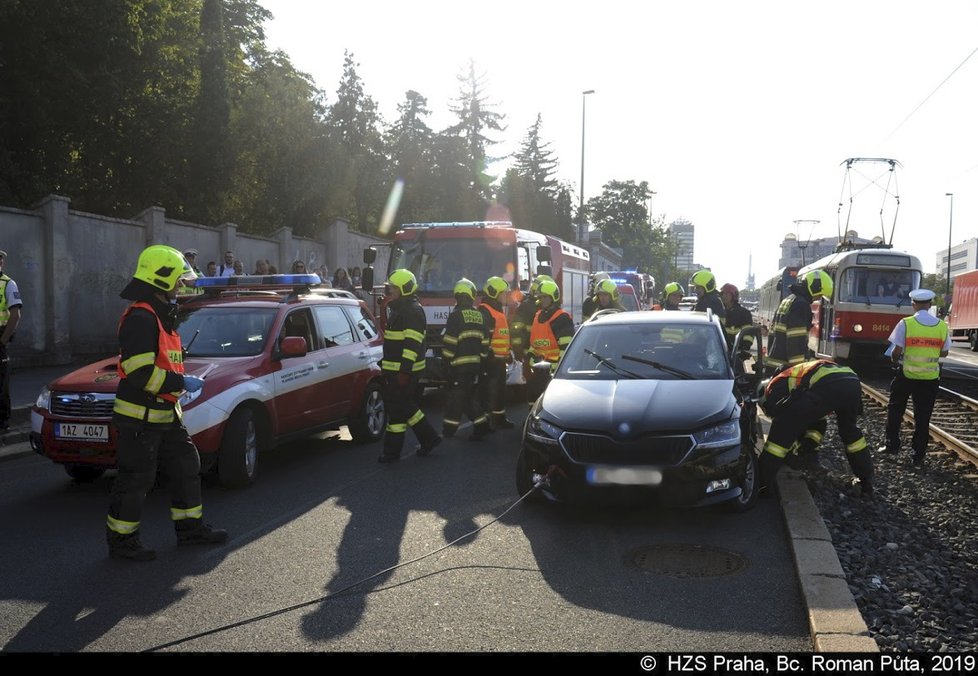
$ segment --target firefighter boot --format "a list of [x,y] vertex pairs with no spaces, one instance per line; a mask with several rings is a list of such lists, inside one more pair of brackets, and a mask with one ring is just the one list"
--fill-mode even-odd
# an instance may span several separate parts
[[435,430],[425,417],[423,418],[412,427],[412,428],[420,443],[415,449],[416,454],[421,457],[429,455],[435,447],[439,445],[442,441],[442,437]]
[[514,423],[506,418],[505,411],[499,413],[493,412],[492,415],[492,426],[497,429],[511,429],[515,427]]
[[862,450],[854,453],[847,453],[847,458],[854,475],[857,479],[859,484],[862,496],[866,498],[872,498],[874,493],[873,480],[874,470],[870,454],[866,448]]
[[228,534],[226,530],[212,528],[209,524],[204,524],[201,518],[190,518],[174,521],[178,545],[220,544],[228,540]]
[[393,432],[388,428],[385,434],[383,445],[383,452],[377,459],[378,462],[384,464],[397,462],[400,458],[400,456],[403,445],[405,434],[404,432]]
[[766,498],[770,498],[775,495],[776,483],[776,476],[784,460],[768,452],[763,452],[760,457],[758,467],[760,479],[759,497]]
[[470,441],[480,441],[485,437],[492,432],[489,422],[489,418],[487,415],[483,414],[473,422],[473,432]]
[[143,546],[140,541],[138,531],[127,534],[121,534],[106,528],[106,538],[109,550],[109,554],[111,558],[126,559],[137,561],[149,561],[156,558],[156,551]]

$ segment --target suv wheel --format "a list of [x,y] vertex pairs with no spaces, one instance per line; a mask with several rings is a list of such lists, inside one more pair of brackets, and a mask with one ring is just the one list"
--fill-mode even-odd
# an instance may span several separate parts
[[238,408],[232,414],[225,429],[218,458],[218,473],[221,484],[230,487],[246,487],[255,481],[258,449],[258,436],[252,410],[247,408]]
[[356,443],[367,443],[377,441],[383,437],[387,422],[387,417],[382,390],[378,383],[371,383],[367,388],[359,415],[349,426],[350,433]]
[[743,480],[740,485],[741,495],[734,499],[723,503],[723,507],[733,512],[744,512],[753,507],[756,501],[759,484],[759,466],[756,451],[751,447],[744,447],[746,462]]
[[71,478],[80,483],[90,483],[101,477],[105,473],[105,468],[87,465],[65,465],[65,471]]

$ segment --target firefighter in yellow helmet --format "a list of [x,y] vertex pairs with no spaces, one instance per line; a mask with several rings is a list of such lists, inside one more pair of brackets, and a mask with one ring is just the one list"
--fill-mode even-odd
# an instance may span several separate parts
[[473,423],[473,433],[469,440],[478,441],[491,431],[488,416],[477,390],[478,380],[483,371],[483,365],[488,356],[493,328],[486,320],[492,318],[473,306],[477,289],[471,280],[463,278],[457,281],[453,289],[456,304],[447,319],[443,340],[442,356],[448,367],[450,386],[443,424],[442,434],[446,437],[454,436],[461,423],[463,409]]
[[661,294],[662,306],[655,308],[660,310],[679,311],[680,307],[679,304],[685,294],[683,287],[678,282],[670,282],[664,286]]
[[538,301],[539,286],[543,281],[552,280],[550,276],[541,274],[536,276],[531,282],[528,292],[516,311],[510,331],[511,344],[517,360],[525,362],[525,356],[529,338],[529,333],[535,314],[539,308]]
[[427,326],[424,311],[417,299],[418,284],[414,274],[406,269],[396,269],[387,279],[387,289],[391,299],[387,306],[389,314],[384,334],[383,353],[381,368],[385,376],[385,401],[388,417],[382,454],[378,458],[378,462],[389,463],[399,460],[408,428],[412,429],[419,442],[415,450],[418,456],[428,455],[442,440],[421,410],[417,391],[421,374],[425,368],[426,347],[425,338]]
[[182,421],[179,399],[183,392],[193,393],[203,389],[204,380],[184,373],[181,339],[175,328],[177,314],[176,297],[182,282],[196,280],[196,274],[180,252],[168,246],[154,245],[140,253],[133,279],[119,295],[132,302],[121,317],[118,333],[120,347],[119,380],[113,412],[113,423],[117,431],[118,474],[111,493],[106,532],[110,557],[146,561],[155,558],[155,552],[141,545],[139,533],[143,502],[155,479],[158,467],[168,475],[171,492],[171,513],[179,545],[218,544],[227,540],[227,531],[214,529],[202,521],[199,453]]
[[606,272],[601,271],[592,273],[589,282],[588,294],[583,303],[582,312],[582,316],[585,321],[597,310],[596,306],[598,302],[596,294],[598,285],[604,280],[610,279],[610,275]]
[[594,298],[596,299],[593,311],[587,318],[600,311],[611,311],[622,312],[626,310],[621,301],[621,294],[615,281],[609,278],[599,281],[595,288]]
[[698,299],[693,311],[704,312],[708,309],[712,310],[713,314],[719,318],[722,326],[724,324],[725,314],[724,304],[717,287],[715,276],[710,270],[702,269],[693,274],[690,280],[690,287],[695,290]]
[[503,278],[494,275],[487,280],[483,289],[483,300],[479,308],[485,316],[487,324],[492,326],[489,350],[480,381],[480,392],[489,409],[492,426],[499,429],[511,429],[515,424],[506,418],[505,401],[505,392],[507,380],[507,365],[513,362],[511,352],[510,331],[504,307],[509,286]]
[[813,270],[806,273],[789,287],[792,293],[781,302],[774,316],[768,340],[767,356],[764,361],[767,373],[772,375],[786,366],[791,366],[805,361],[809,354],[808,343],[808,335],[812,325],[813,318],[811,304],[818,298],[832,298],[833,280],[824,270]]
[[[530,331],[529,345],[524,370],[527,381],[526,385],[528,401],[531,406],[546,388],[564,353],[574,334],[573,320],[569,313],[560,307],[560,291],[558,285],[553,280],[544,280],[539,286],[540,309],[536,312]],[[533,364],[543,361],[549,362],[551,366],[548,374],[532,368]]]

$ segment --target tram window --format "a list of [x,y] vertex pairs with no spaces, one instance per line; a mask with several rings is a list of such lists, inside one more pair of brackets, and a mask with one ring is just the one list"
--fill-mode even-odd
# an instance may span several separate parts
[[864,301],[876,304],[905,304],[910,291],[919,287],[921,274],[916,271],[902,270],[850,269],[843,273],[843,279],[836,292],[838,301]]

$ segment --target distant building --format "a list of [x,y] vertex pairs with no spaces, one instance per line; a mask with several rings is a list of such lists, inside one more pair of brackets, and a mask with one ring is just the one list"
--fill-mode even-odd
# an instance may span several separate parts
[[[794,233],[788,233],[781,244],[781,256],[777,267],[782,268],[792,266],[802,267],[828,255],[834,253],[839,242],[839,237],[833,237],[805,240],[799,240]],[[847,240],[857,244],[871,244],[873,240],[858,237],[855,231],[850,230],[847,234]]]
[[[978,269],[978,238],[972,238],[960,244],[951,247],[950,252],[951,266],[950,270],[952,279],[960,274]],[[943,249],[936,254],[936,266],[937,276],[941,279],[947,279],[948,261],[948,249]]]
[[676,220],[668,226],[667,231],[671,237],[675,238],[677,245],[677,250],[675,255],[674,266],[679,272],[690,272],[695,270],[694,261],[694,234],[695,226],[690,222],[683,220]]

